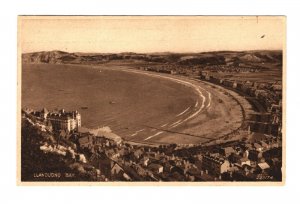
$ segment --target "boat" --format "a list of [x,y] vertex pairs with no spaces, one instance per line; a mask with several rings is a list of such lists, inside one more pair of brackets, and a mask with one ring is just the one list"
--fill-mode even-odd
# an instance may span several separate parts
[[111,104],[115,104],[117,102],[113,101],[108,102]]
[[84,106],[82,107],[80,108],[82,109],[88,109],[88,107]]

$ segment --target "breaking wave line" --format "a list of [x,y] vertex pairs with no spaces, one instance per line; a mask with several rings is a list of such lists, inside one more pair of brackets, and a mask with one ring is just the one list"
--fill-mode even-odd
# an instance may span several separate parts
[[[190,109],[190,107],[189,107],[182,112],[175,116],[177,117],[182,115]],[[198,102],[198,101],[197,100],[197,102]]]
[[163,131],[159,131],[161,132],[158,132],[155,134],[146,138],[145,140],[144,138],[144,141],[148,140],[163,133]]

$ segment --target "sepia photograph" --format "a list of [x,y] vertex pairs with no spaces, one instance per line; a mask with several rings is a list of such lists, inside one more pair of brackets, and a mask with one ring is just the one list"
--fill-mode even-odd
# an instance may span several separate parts
[[283,185],[285,181],[285,99],[286,16],[18,16],[18,46],[17,163],[17,179],[19,185],[34,184],[112,185],[117,184],[140,185],[229,185],[233,184],[250,185]]

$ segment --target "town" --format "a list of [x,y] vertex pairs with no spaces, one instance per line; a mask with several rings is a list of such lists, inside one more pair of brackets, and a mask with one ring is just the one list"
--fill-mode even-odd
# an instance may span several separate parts
[[178,145],[174,144],[153,146],[148,146],[134,145],[122,140],[109,137],[109,134],[97,135],[87,128],[81,127],[80,122],[80,114],[76,111],[67,112],[63,110],[51,112],[45,109],[39,111],[35,111],[28,109],[24,109],[22,115],[23,115],[22,130],[22,137],[27,137],[26,130],[30,129],[43,138],[35,144],[40,149],[30,148],[41,153],[46,161],[47,155],[55,155],[64,161],[64,165],[68,166],[67,170],[75,173],[75,177],[70,179],[81,180],[80,176],[91,181],[278,181],[282,179],[281,173],[282,163],[282,145],[279,137],[269,137],[259,140],[254,137],[255,133],[249,133],[249,139],[242,141],[235,141],[222,144],[205,146],[201,145]]
[[[225,70],[232,70],[230,66],[225,69],[217,71],[218,70],[215,66],[211,67],[209,66],[204,69],[199,69],[198,71],[194,69],[178,69],[177,66],[163,66],[160,68],[154,67],[141,67],[138,69],[142,70],[161,73],[168,74],[176,74],[188,76],[197,79],[221,86],[225,87],[227,89],[232,90],[245,97],[251,104],[255,109],[257,113],[251,114],[251,118],[248,118],[246,126],[250,127],[252,131],[275,136],[282,137],[281,133],[282,131],[282,80],[275,81],[274,80],[270,81],[267,80],[263,81],[252,81],[240,79],[235,80],[222,77],[228,71],[223,71]],[[243,69],[236,71],[239,72],[248,72],[246,73],[254,72],[255,68],[247,68],[246,71]],[[190,73],[187,71],[189,70],[193,71]]]
[[[66,179],[72,181],[197,181],[201,182],[212,181],[282,181],[282,154],[283,132],[282,128],[283,94],[281,67],[282,67],[282,51],[219,52],[192,54],[176,54],[172,53],[152,54],[123,53],[117,54],[89,54],[54,51],[28,54],[23,55],[23,61],[28,63],[71,64],[82,64],[101,71],[103,65],[107,67],[113,66],[132,69],[142,72],[153,72],[160,75],[175,75],[208,84],[213,88],[220,87],[224,88],[225,95],[237,94],[250,103],[253,111],[244,118],[240,128],[219,138],[214,138],[201,143],[185,144],[143,144],[127,141],[112,132],[109,128],[91,129],[81,126],[82,122],[80,113],[75,110],[34,110],[23,107],[22,114],[22,156],[27,157],[23,160],[40,169],[51,172],[64,173],[76,175]],[[35,172],[29,173],[31,168],[24,169],[24,179],[31,180]],[[35,157],[38,163],[29,156],[40,155]],[[47,161],[51,161],[51,168],[45,163]],[[223,103],[220,98],[219,103]],[[43,180],[44,178],[34,178]]]

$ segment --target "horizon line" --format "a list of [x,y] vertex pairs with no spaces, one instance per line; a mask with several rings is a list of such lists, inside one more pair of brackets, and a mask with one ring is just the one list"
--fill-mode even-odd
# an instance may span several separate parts
[[143,54],[148,54],[161,53],[180,54],[199,54],[204,53],[223,52],[242,52],[267,51],[279,51],[283,52],[283,49],[257,49],[255,50],[218,50],[206,51],[202,51],[196,52],[198,51],[184,52],[165,51],[161,51],[143,52],[126,51],[120,52],[91,52],[77,51],[73,52],[60,50],[45,50],[41,51],[25,52],[20,53],[22,54],[29,54],[45,52],[61,52],[70,53],[75,53],[100,54],[122,54],[126,53]]

